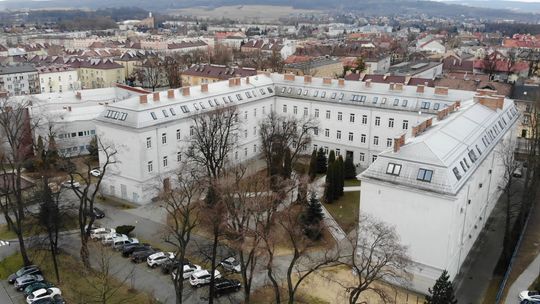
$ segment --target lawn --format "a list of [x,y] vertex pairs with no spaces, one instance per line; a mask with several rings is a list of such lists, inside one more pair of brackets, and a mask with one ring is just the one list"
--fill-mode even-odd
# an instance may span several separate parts
[[353,230],[356,226],[358,222],[360,191],[356,191],[352,192],[345,192],[343,196],[339,199],[331,204],[324,204],[325,208],[326,208],[346,233],[348,233]]
[[[23,223],[23,227],[26,229],[22,231],[25,237],[37,235],[42,234],[47,232],[44,227],[40,225],[38,221],[35,217],[27,216]],[[17,236],[14,231],[8,229],[7,224],[0,224],[0,240],[8,240],[17,239]],[[66,214],[65,221],[63,225],[60,229],[61,231],[66,230],[74,229],[78,226],[77,217],[70,214]]]
[[345,187],[354,186],[360,186],[361,184],[361,182],[359,180],[355,179],[348,179],[350,180],[346,180],[344,181],[344,185]]
[[5,258],[1,261],[0,262],[0,280],[5,280],[11,274],[17,271],[17,270],[23,266],[22,259],[20,253],[16,253]]

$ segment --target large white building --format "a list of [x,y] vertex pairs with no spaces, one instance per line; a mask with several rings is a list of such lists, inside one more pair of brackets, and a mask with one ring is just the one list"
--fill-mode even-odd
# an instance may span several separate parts
[[218,107],[237,106],[241,125],[238,146],[229,158],[234,161],[243,161],[259,155],[258,122],[271,111],[286,115],[317,118],[320,127],[313,134],[312,146],[306,152],[319,148],[352,158],[357,165],[368,169],[360,175],[362,184],[360,213],[372,215],[395,226],[413,261],[413,289],[424,293],[444,269],[455,275],[485,223],[498,196],[502,173],[496,152],[503,138],[510,138],[511,129],[518,115],[513,102],[486,90],[477,92],[450,90],[442,87],[408,86],[394,83],[386,84],[273,74],[259,75],[144,95],[109,104],[96,121],[96,132],[104,142],[116,143],[118,162],[109,169],[102,185],[104,193],[142,204],[149,203],[177,169],[189,141],[192,115]]
[[40,89],[41,93],[60,93],[68,91],[81,90],[81,85],[79,79],[77,70],[67,65],[52,65],[50,66],[43,66],[37,68],[39,76]]

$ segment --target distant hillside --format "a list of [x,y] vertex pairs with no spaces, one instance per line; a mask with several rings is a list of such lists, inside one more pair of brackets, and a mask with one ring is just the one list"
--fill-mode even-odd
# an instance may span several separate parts
[[[174,9],[204,6],[213,8],[222,6],[237,5],[275,5],[294,6],[295,8],[329,10],[357,11],[367,15],[425,14],[429,16],[456,17],[456,16],[497,19],[498,18],[537,21],[539,16],[527,13],[520,13],[512,11],[487,8],[469,7],[458,4],[418,0],[343,0],[329,4],[328,0],[297,0],[293,1],[287,0],[208,0],[204,1],[196,0],[155,0],[151,1],[145,0],[54,0],[42,1],[20,0],[7,0],[0,2],[0,9],[17,9],[26,8],[37,9],[64,8],[95,9],[109,7],[131,6],[156,11],[163,11],[169,9]],[[493,7],[490,0],[489,7]]]
[[468,6],[477,7],[496,9],[509,10],[516,12],[528,12],[540,13],[540,2],[527,2],[517,1],[495,0],[486,1],[484,0],[456,0],[448,3],[460,4]]

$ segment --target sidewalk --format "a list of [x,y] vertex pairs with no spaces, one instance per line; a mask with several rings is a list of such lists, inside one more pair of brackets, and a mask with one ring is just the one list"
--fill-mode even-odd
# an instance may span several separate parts
[[527,268],[517,279],[511,286],[508,292],[505,302],[507,304],[518,304],[518,295],[521,291],[526,290],[534,281],[538,277],[540,270],[540,254],[536,258]]

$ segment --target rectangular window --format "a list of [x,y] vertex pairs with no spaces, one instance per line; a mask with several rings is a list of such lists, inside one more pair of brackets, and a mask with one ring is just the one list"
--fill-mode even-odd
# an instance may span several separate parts
[[406,107],[408,103],[408,100],[403,100],[402,103],[402,107]]
[[167,167],[168,165],[168,158],[169,157],[165,156],[163,158],[163,167]]
[[320,91],[316,90],[313,95],[313,97],[317,97],[318,96],[318,92]]
[[459,172],[458,168],[456,167],[454,167],[453,170],[453,172],[457,180],[460,180],[462,176],[461,175]]
[[424,169],[420,168],[417,175],[417,180],[423,181],[426,182],[431,182],[433,173],[433,171],[431,170]]
[[187,106],[183,105],[182,107],[181,105],[181,109],[183,113],[189,113],[190,112]]
[[362,115],[362,124],[367,124],[367,115]]
[[303,116],[306,117],[308,116],[308,109],[309,108],[305,107],[304,108]]
[[317,137],[318,133],[318,128],[314,128],[313,131],[314,129],[314,135],[316,135]]
[[354,133],[350,132],[348,134],[349,141],[353,141],[353,134]]
[[329,137],[329,129],[325,129],[325,136],[328,137]]
[[361,134],[361,143],[365,143],[366,141],[366,135],[365,134]]
[[433,109],[435,110],[439,110],[440,104],[439,103],[435,103]]
[[398,106],[399,104],[399,99],[395,98],[397,99],[394,99],[393,107],[394,106]]
[[388,125],[388,127],[393,128],[394,126],[394,120],[393,118],[389,118]]
[[166,133],[162,133],[162,144],[166,144],[167,142],[167,138]]
[[373,97],[372,103],[375,104],[377,104],[378,100],[378,97]]
[[401,169],[401,165],[392,163],[388,163],[388,164],[387,168],[386,173],[392,175],[399,176]]
[[422,102],[421,103],[421,109],[429,109],[430,107],[430,102],[424,102],[426,101]]
[[326,119],[330,119],[331,115],[329,110],[327,110],[326,113]]
[[354,123],[355,121],[355,114],[350,114],[350,122]]
[[336,134],[336,138],[339,139],[341,139],[341,131],[338,130]]
[[302,89],[298,88],[300,89],[297,89],[297,95],[301,95],[302,93]]
[[314,117],[318,118],[319,116],[319,110],[317,109],[315,109],[314,113]]
[[147,148],[151,148],[151,137],[147,137],[146,140],[146,144]]
[[402,127],[402,129],[407,130],[408,128],[408,120],[403,120]]
[[298,111],[298,110],[297,106],[293,106],[293,114],[295,114],[296,115]]
[[148,172],[152,172],[153,170],[153,163],[152,161],[148,161],[147,166]]
[[375,117],[375,126],[380,126],[380,117]]
[[331,95],[331,99],[335,99],[337,95],[336,91],[335,93],[334,91]]
[[338,112],[337,119],[338,117],[338,121],[342,121],[342,112]]
[[150,112],[151,116],[153,120],[157,120],[157,116],[156,115],[154,112]]
[[283,111],[282,109],[283,113],[287,113],[287,105],[283,105]]
[[326,94],[326,91],[322,91],[321,94],[321,98],[325,98]]
[[474,150],[470,150],[468,154],[470,159],[472,163],[475,163],[477,159],[477,158],[476,154]]
[[164,109],[162,109],[162,114],[163,112],[164,117],[169,117],[169,116],[168,112]]
[[359,156],[359,160],[360,162],[364,162],[365,158],[365,154],[364,153],[360,153]]
[[382,104],[386,104],[387,98],[385,97],[383,97],[381,103]]
[[176,136],[177,140],[181,140],[181,131],[182,130],[178,129],[176,131]]
[[379,143],[379,137],[378,136],[374,136],[373,140],[373,144],[376,145],[380,144]]
[[176,113],[174,109],[172,108],[169,109],[171,114],[174,116],[176,115]]
[[387,142],[386,143],[387,147],[392,147],[392,139],[391,138],[387,138]]
[[177,161],[180,162],[182,158],[182,153],[181,152],[177,152]]

